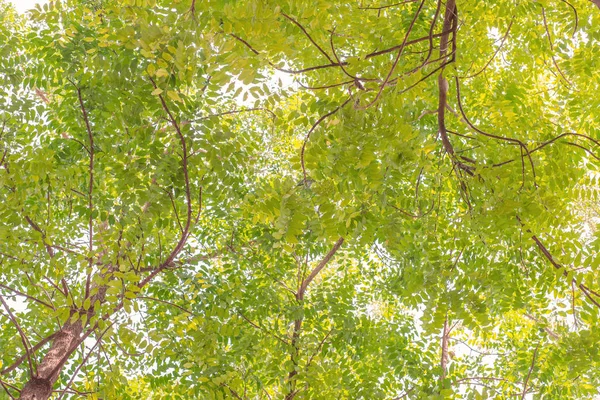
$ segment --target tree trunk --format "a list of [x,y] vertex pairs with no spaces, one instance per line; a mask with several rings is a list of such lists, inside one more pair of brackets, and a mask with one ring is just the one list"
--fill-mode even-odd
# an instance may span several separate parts
[[19,400],[46,400],[51,396],[54,385],[60,375],[60,371],[68,359],[70,355],[82,341],[81,335],[83,330],[81,323],[78,321],[73,324],[67,322],[59,333],[58,332],[53,341],[51,347],[37,368],[37,376],[32,376],[22,389]]

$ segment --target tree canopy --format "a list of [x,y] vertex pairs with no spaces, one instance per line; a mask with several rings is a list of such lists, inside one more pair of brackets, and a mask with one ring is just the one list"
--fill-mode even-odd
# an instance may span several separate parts
[[600,394],[600,260],[599,205],[600,151],[600,2],[593,0],[468,0],[343,1],[331,0],[67,0],[51,2],[22,15],[0,0],[0,399],[76,399],[591,399]]

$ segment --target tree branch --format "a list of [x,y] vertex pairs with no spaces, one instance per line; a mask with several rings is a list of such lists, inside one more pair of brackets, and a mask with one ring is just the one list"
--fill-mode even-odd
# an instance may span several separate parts
[[28,223],[33,229],[41,234],[43,243],[47,251],[48,255],[52,258],[55,256],[52,246],[46,243],[46,234],[30,217],[26,215],[25,218]]
[[41,300],[27,294],[15,289],[13,289],[5,285],[1,284],[0,283],[0,288],[10,291],[16,294],[17,295],[27,298],[50,309],[55,310],[55,308],[51,305]]
[[89,214],[88,227],[89,244],[88,242],[89,262],[85,290],[85,299],[89,296],[92,272],[93,260],[92,261],[93,245],[93,234],[94,236],[93,227],[93,202],[92,198],[93,194],[94,166],[95,151],[94,146],[94,140],[89,121],[88,114],[83,102],[80,88],[76,86],[79,104],[85,124],[88,136],[89,146],[89,181],[87,198],[88,196],[88,210]]
[[[28,353],[27,353],[16,359],[14,363],[4,369],[4,370],[0,371],[0,375],[6,375],[14,370],[20,365],[21,365],[24,360],[28,358]],[[56,332],[43,339],[38,343],[31,349],[31,354],[35,354],[38,350],[53,339],[57,334]]]
[[18,332],[25,350],[28,362],[30,375],[32,377],[36,377],[36,374],[34,370],[33,363],[31,356],[31,353],[26,336],[20,325],[2,296],[0,294],[0,301],[7,312],[11,321],[16,328]]
[[524,383],[523,391],[521,395],[521,400],[523,400],[524,399],[527,392],[527,387],[532,371],[534,367],[535,362],[538,350],[539,350],[539,343],[534,352],[530,368],[529,369],[528,374]]
[[310,273],[302,282],[298,291],[297,296],[298,300],[303,300],[306,290],[308,286],[319,273],[327,264],[335,254],[344,242],[344,238],[340,237],[335,243],[331,250],[327,253],[323,259]]
[[310,41],[327,59],[332,65],[334,62],[330,57],[313,39],[308,33],[304,27],[297,21],[288,15],[282,12],[281,14],[301,29],[305,35]]
[[[399,48],[395,59],[386,77],[380,87],[374,99],[369,103],[365,106],[359,108],[365,109],[371,106],[377,102],[391,77],[397,65],[405,47],[408,41],[408,38],[420,14],[426,0],[422,0],[409,26],[405,35],[402,43]],[[448,0],[449,4],[455,0]]]
[[94,345],[83,359],[82,361],[71,375],[71,377],[69,381],[65,387],[62,391],[58,398],[58,400],[62,399],[66,392],[70,387],[81,368],[85,365],[90,356],[96,347],[101,341],[106,332],[113,326],[112,322],[100,335]]
[[[186,141],[179,125],[173,116],[163,96],[160,93],[158,96],[161,102],[162,107],[168,116],[170,122],[177,134],[179,138],[182,150],[182,164],[184,176],[186,202],[187,204],[187,214],[185,226],[181,234],[180,240],[164,262],[162,263],[144,279],[138,283],[138,287],[142,288],[164,269],[171,265],[171,264],[180,252],[187,241],[192,220],[192,210],[191,193],[188,168],[188,153]],[[149,78],[155,89],[157,87],[153,79]]]
[[327,118],[335,114],[347,104],[348,104],[353,97],[349,97],[346,101],[328,113],[321,116],[312,126],[305,137],[301,151],[300,157],[301,161],[301,168],[302,166],[304,184],[306,185],[308,184],[307,175],[305,164],[304,156],[307,144],[311,134],[319,125],[321,123]]
[[446,379],[447,369],[447,365],[449,360],[448,353],[448,344],[449,334],[450,330],[448,324],[448,317],[446,312],[446,316],[444,322],[442,335],[441,348],[441,359],[440,363],[441,369],[440,383],[440,387],[443,387],[444,380]]

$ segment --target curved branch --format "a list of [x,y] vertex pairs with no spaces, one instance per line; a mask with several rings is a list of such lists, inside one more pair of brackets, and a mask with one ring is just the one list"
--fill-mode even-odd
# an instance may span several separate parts
[[535,362],[539,348],[539,343],[535,350],[533,355],[531,365],[529,369],[528,374],[524,383],[523,391],[521,396],[521,400],[523,400],[524,399],[527,392],[527,386],[533,369],[535,364]]
[[[0,371],[0,375],[6,375],[16,369],[28,357],[27,353],[20,357],[12,364],[4,369],[5,370]],[[57,334],[56,332],[43,339],[38,343],[31,349],[31,353],[33,354],[46,344],[50,342]]]
[[247,322],[252,326],[257,329],[262,331],[272,336],[276,339],[283,343],[283,344],[287,346],[291,345],[286,340],[282,338],[278,335],[255,323],[248,318],[242,313],[238,311],[238,315],[239,315]]
[[334,62],[329,56],[312,38],[308,33],[304,27],[297,21],[288,15],[282,12],[281,14],[293,23],[300,28],[310,41],[329,61],[329,62],[333,64]]
[[[572,132],[565,132],[545,142],[542,142],[540,145],[529,151],[529,154],[533,154],[533,153],[538,151],[549,145],[554,143],[560,139],[567,136],[573,136],[582,138],[590,141],[600,148],[600,141],[586,135]],[[567,144],[580,148],[584,150],[589,154],[596,159],[600,159],[600,157],[587,148],[583,146],[571,142],[567,142]],[[513,159],[492,165],[496,167],[508,164],[515,161],[517,159]],[[521,157],[525,157],[527,155],[522,153]]]
[[81,89],[79,87],[75,86],[77,90],[77,94],[80,107],[88,135],[89,145],[89,173],[88,198],[88,210],[89,214],[88,225],[88,252],[90,253],[90,257],[88,267],[89,268],[86,279],[85,294],[85,298],[88,298],[91,281],[91,272],[93,263],[91,255],[93,252],[93,239],[94,235],[93,226],[93,202],[92,198],[93,192],[94,170],[94,161],[95,157],[94,140],[89,121],[88,114],[84,105],[81,93]]
[[547,22],[545,11],[545,8],[541,5],[542,9],[543,23],[545,28],[550,47],[551,53],[551,57],[554,65],[563,79],[564,79],[569,86],[572,86],[572,84],[566,77],[562,70],[559,66],[554,55],[554,48],[552,40]]
[[[408,46],[414,44],[442,36],[452,32],[451,29],[447,31],[442,31],[441,33],[430,35],[415,39],[407,41],[403,46]],[[402,44],[389,48],[373,52],[366,55],[365,58],[366,59],[385,54],[392,52],[401,48]]]
[[332,88],[342,86],[347,84],[351,84],[355,82],[354,80],[351,80],[343,82],[334,84],[314,87],[310,87],[305,85],[300,82],[297,83],[302,87],[302,88],[310,90],[319,90]]
[[[299,74],[311,71],[316,70],[327,68],[341,66],[338,64],[334,63],[309,67],[299,70],[291,70],[278,67],[270,61],[268,61],[269,65],[279,71],[290,74]],[[229,35],[234,38],[243,44],[249,49],[257,56],[261,53],[253,47],[245,40],[238,36],[234,34]],[[343,64],[347,66],[347,63]]]
[[[330,45],[333,55],[341,69],[344,74],[353,79],[353,82],[368,81],[375,81],[378,79],[372,78],[360,78],[349,73],[344,66],[348,63],[342,63],[339,58],[335,49],[333,39],[335,31],[335,27],[331,32],[330,37]],[[356,85],[358,86],[360,84],[359,83]]]
[[464,79],[470,79],[475,77],[479,75],[485,71],[492,62],[503,47],[509,35],[510,31],[515,19],[515,16],[513,16],[504,35],[501,40],[500,44],[492,56],[484,66],[477,72],[471,75],[464,77]]
[[530,163],[535,184],[535,177],[536,179],[535,167],[528,148],[521,140],[513,138],[500,136],[483,131],[475,126],[469,119],[466,114],[463,107],[461,98],[460,89],[460,83],[457,75],[455,78],[457,93],[457,99],[458,107],[463,118],[465,122],[471,129],[480,134],[484,136],[496,139],[501,141],[505,141],[514,144],[519,145],[521,149],[524,153],[521,158],[523,174],[523,180],[522,187],[524,184],[525,178],[524,155],[528,158]]
[[575,21],[574,29],[573,32],[572,37],[574,37],[578,28],[578,22],[579,18],[578,17],[578,13],[576,9],[571,3],[566,0],[561,0],[561,1],[569,6],[572,10],[574,15]]
[[137,300],[138,299],[150,300],[162,303],[176,308],[188,314],[193,315],[197,315],[190,311],[188,310],[183,307],[166,300],[151,297],[147,296],[137,296]]
[[[177,244],[163,263],[161,264],[145,278],[138,283],[138,287],[142,288],[154,278],[158,274],[171,264],[183,248],[188,238],[192,220],[192,208],[191,193],[188,168],[188,151],[186,141],[179,125],[173,116],[163,96],[160,93],[158,96],[161,102],[162,107],[168,116],[170,122],[176,132],[181,144],[182,152],[182,165],[184,176],[185,190],[185,194],[187,206],[187,213],[185,226],[181,234],[181,236]],[[154,81],[151,77],[150,80],[155,88],[157,87]]]
[[35,377],[36,373],[34,372],[33,363],[31,356],[31,351],[29,347],[28,340],[25,335],[25,334],[17,320],[2,296],[0,294],[0,301],[7,312],[11,321],[15,326],[18,332],[25,350],[28,362],[30,375],[31,377]]
[[353,97],[349,97],[346,101],[328,113],[320,117],[312,126],[305,137],[301,151],[301,164],[303,173],[303,177],[305,185],[307,185],[307,176],[304,157],[306,147],[311,134],[319,125],[321,123],[327,118],[335,114],[336,113],[347,104],[348,104]]
[[272,116],[273,120],[277,118],[274,112],[267,108],[260,107],[256,107],[254,108],[250,108],[238,110],[233,110],[207,115],[194,120],[193,121],[193,122],[197,122],[203,120],[216,117],[241,113],[248,112],[260,111],[264,111],[268,113]]
[[17,295],[27,298],[50,309],[55,310],[55,308],[51,305],[41,300],[27,294],[15,289],[13,289],[5,285],[1,284],[0,283],[0,288],[10,291],[16,294]]
[[[531,238],[533,240],[544,256],[553,266],[557,270],[563,269],[562,275],[568,278],[569,274],[563,266],[557,262],[547,248],[543,244],[536,235],[532,235]],[[600,304],[592,295],[600,298],[600,294],[591,289],[582,283],[577,284],[577,280],[573,277],[571,280],[584,294],[596,307],[600,308]],[[517,217],[518,221],[522,224],[522,223],[519,217]],[[532,231],[527,230],[528,234]]]

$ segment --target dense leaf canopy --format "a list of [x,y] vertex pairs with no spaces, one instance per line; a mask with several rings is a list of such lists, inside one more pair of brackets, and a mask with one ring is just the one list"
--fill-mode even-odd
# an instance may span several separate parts
[[410,0],[398,2],[317,0],[57,0],[22,15],[0,0],[0,398],[177,399],[592,399],[600,393],[600,256],[598,180],[600,176],[600,11],[593,0],[564,0]]

